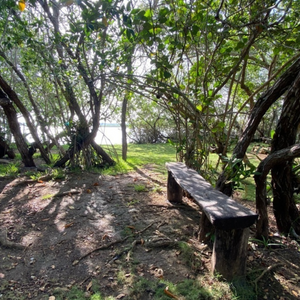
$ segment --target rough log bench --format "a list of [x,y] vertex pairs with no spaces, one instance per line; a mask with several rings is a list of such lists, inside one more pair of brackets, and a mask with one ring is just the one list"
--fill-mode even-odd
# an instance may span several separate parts
[[245,275],[246,269],[247,248],[249,235],[249,227],[254,224],[257,219],[258,215],[242,205],[220,192],[216,190],[199,174],[195,170],[187,168],[185,164],[177,162],[173,163],[165,163],[168,170],[167,195],[168,200],[172,203],[178,203],[182,202],[183,190],[189,193],[197,204],[199,205],[202,211],[200,226],[200,240],[204,240],[214,227],[215,234],[212,257],[212,271],[220,274],[226,279],[230,281],[234,279]]

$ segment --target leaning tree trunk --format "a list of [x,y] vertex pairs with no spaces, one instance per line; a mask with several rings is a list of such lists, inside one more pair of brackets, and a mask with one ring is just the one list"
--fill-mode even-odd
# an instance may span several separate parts
[[54,167],[64,167],[65,165],[68,161],[72,161],[76,154],[80,153],[82,151],[90,146],[92,146],[96,152],[98,156],[102,159],[101,165],[104,166],[111,166],[115,164],[115,162],[94,140],[95,137],[93,133],[89,133],[88,129],[87,128],[85,129],[81,129],[80,134],[76,135],[73,136],[73,140],[72,144],[63,157],[54,164]]
[[[300,235],[300,216],[293,197],[293,161],[291,160],[280,163],[271,169],[272,178],[273,204],[274,214],[276,219],[278,230],[282,233],[288,235],[293,229]],[[300,123],[300,71],[299,74],[293,85],[286,96],[281,115],[275,132],[271,146],[271,154],[279,150],[294,144],[297,137],[298,127]]]
[[115,161],[104,151],[102,147],[97,144],[93,139],[91,143],[91,144],[95,151],[96,151],[97,155],[101,157],[103,161],[103,165],[106,166],[111,166],[115,165]]
[[28,111],[23,104],[16,93],[15,92],[4,79],[1,75],[0,78],[0,85],[3,90],[12,102],[14,102],[17,107],[18,107],[24,118],[32,136],[37,146],[40,151],[41,155],[47,164],[50,164],[51,162],[38,136],[37,131],[30,119],[30,115]]
[[[238,159],[243,159],[243,158],[250,143],[253,138],[257,128],[261,121],[264,115],[273,103],[277,100],[288,90],[295,80],[299,73],[300,67],[300,59],[297,59],[280,77],[271,88],[270,88],[257,100],[253,109],[250,114],[247,126],[237,144],[234,149],[232,156]],[[226,195],[227,194],[231,195],[233,191],[233,187],[231,183],[228,184],[227,182],[231,182],[230,174],[225,169],[219,177],[216,184],[216,188],[222,192],[227,191]],[[234,174],[231,169],[231,174]]]
[[13,134],[18,150],[20,154],[25,167],[35,167],[35,164],[31,155],[29,154],[28,147],[20,129],[16,111],[12,103],[6,96],[4,92],[0,89],[0,104],[7,118],[11,133]]
[[272,153],[273,154],[268,155],[265,159],[261,161],[257,169],[254,177],[256,185],[256,207],[259,217],[256,227],[256,237],[260,239],[264,237],[266,240],[268,237],[268,215],[267,210],[266,187],[266,181],[268,173],[271,169],[281,165],[287,164],[295,158],[300,156],[300,144],[296,144],[286,148],[282,149]]

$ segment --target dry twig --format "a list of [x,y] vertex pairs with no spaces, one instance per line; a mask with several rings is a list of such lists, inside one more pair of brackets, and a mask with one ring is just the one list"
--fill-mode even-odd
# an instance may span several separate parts
[[[92,250],[79,258],[79,259],[74,261],[72,265],[76,265],[83,259],[93,253],[97,251],[104,250],[110,248],[110,247],[115,245],[121,243],[125,242],[130,236],[128,236],[126,237],[112,242],[106,245],[103,245],[97,248]],[[136,236],[142,233],[151,227],[156,222],[153,222],[147,226],[143,229],[135,233],[135,237]],[[134,245],[128,250],[133,249]],[[121,252],[124,253],[124,251]],[[126,252],[128,251],[127,249]]]
[[256,291],[257,293],[257,284],[260,279],[268,272],[269,272],[274,269],[280,266],[282,266],[285,264],[281,263],[277,263],[279,264],[275,264],[270,266],[263,271],[254,281]]

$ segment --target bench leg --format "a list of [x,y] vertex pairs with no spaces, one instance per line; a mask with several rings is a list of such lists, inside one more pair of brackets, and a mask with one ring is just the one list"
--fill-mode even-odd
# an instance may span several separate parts
[[178,184],[173,177],[172,173],[169,171],[168,171],[167,190],[167,199],[171,202],[176,203],[180,203],[182,202],[183,192],[182,188]]
[[204,212],[202,211],[200,220],[199,237],[199,241],[202,242],[206,243],[207,242],[211,239],[211,237],[214,233],[215,230],[213,226],[208,218]]
[[244,276],[246,272],[246,268],[247,250],[249,234],[249,228],[243,229],[224,230],[216,229],[215,234],[215,238],[212,257],[212,272],[221,274],[226,280],[232,281],[235,278]]

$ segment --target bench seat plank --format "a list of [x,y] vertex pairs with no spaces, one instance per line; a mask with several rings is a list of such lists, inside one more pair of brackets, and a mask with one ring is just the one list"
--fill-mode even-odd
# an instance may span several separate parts
[[184,163],[176,162],[166,163],[166,167],[178,184],[193,197],[195,201],[202,209],[212,224],[216,228],[220,228],[224,230],[228,230],[240,228],[246,228],[254,224],[258,216],[258,215],[234,200],[222,193],[216,190],[199,174],[195,170],[187,168],[187,167]]

